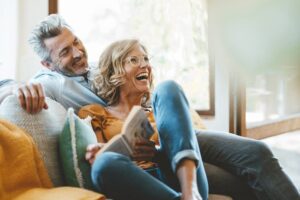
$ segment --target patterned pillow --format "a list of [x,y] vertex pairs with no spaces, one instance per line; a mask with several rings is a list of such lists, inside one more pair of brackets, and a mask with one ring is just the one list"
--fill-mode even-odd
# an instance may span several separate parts
[[42,110],[40,113],[32,115],[23,110],[20,105],[17,96],[11,95],[2,102],[0,106],[0,117],[9,121],[21,128],[23,128],[27,133],[31,135],[34,141],[37,145],[39,151],[42,157],[46,167],[49,175],[52,181],[55,186],[60,186],[64,185],[64,183],[61,166],[59,162],[58,149],[58,135],[61,134],[66,115],[66,111],[60,104],[53,100],[46,98],[47,103],[49,107],[47,110]]
[[91,172],[91,167],[89,163],[85,159],[86,148],[88,144],[97,143],[97,139],[95,134],[91,126],[86,122],[74,114],[74,110],[71,108],[69,108],[66,121],[64,127],[63,131],[59,138],[59,149],[61,162],[63,166],[64,175],[66,183],[70,186],[74,186],[89,189],[94,189],[91,179],[90,170]]

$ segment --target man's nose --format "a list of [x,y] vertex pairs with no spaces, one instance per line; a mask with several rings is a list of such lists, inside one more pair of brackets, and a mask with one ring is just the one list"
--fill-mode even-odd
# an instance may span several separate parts
[[73,57],[76,58],[77,57],[81,57],[83,54],[83,52],[79,49],[77,47],[73,47],[72,49],[73,53]]

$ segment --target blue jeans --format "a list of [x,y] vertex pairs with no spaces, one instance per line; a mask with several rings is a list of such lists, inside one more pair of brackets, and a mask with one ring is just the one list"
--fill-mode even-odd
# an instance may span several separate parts
[[[197,173],[198,177],[198,185],[200,193],[203,199],[207,199],[207,182],[203,168],[202,160],[217,169],[220,174],[236,180],[232,182],[247,186],[246,190],[247,194],[237,192],[225,193],[232,196],[236,200],[252,200],[256,199],[263,200],[296,200],[300,199],[298,191],[287,176],[282,170],[278,162],[266,145],[259,141],[242,137],[227,133],[208,131],[198,131],[196,134],[192,131],[187,102],[179,86],[170,80],[158,86],[153,94],[153,106],[158,129],[160,134],[161,149],[155,159],[158,163],[162,173],[162,179],[158,180],[136,166],[127,157],[113,153],[105,153],[97,158],[92,168],[92,179],[99,191],[116,200],[121,199],[141,199],[145,200],[150,199],[163,200],[174,199],[180,199],[178,181],[174,173],[174,167],[181,156],[193,157],[195,152],[197,154],[195,158],[198,163]],[[229,185],[230,181],[216,181],[213,179],[222,179],[217,173],[216,177],[212,177],[209,181],[223,184],[209,189],[217,193],[224,194],[222,188],[234,187],[231,191],[242,188]],[[200,156],[199,146],[201,151]]]
[[154,159],[158,164],[161,174],[160,179],[153,176],[133,164],[130,159],[122,155],[110,152],[103,153],[97,157],[92,167],[92,180],[98,191],[116,200],[122,199],[139,200],[141,199],[146,200],[165,200],[180,199],[180,189],[176,173],[176,166],[182,159],[187,158],[195,160],[197,164],[197,180],[198,188],[203,200],[208,200],[208,184],[195,132],[193,128],[190,116],[188,103],[184,94],[180,87],[172,81],[168,81],[161,84],[157,87],[152,95],[152,102],[155,118],[160,140],[160,148]]

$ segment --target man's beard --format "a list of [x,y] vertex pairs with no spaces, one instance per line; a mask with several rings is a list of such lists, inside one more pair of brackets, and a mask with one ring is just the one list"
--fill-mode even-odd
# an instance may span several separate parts
[[88,73],[90,69],[88,66],[86,67],[84,72],[77,74],[62,70],[56,65],[55,67],[55,71],[59,73],[60,74],[65,75],[63,76],[73,77],[82,76],[86,76]]

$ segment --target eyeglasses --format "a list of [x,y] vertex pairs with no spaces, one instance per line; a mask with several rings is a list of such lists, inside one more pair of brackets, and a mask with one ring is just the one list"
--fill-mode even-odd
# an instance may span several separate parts
[[130,56],[125,59],[128,64],[129,62],[132,66],[137,67],[141,65],[142,63],[143,61],[143,63],[148,65],[149,63],[150,65],[150,60],[148,56],[146,55],[142,56]]

